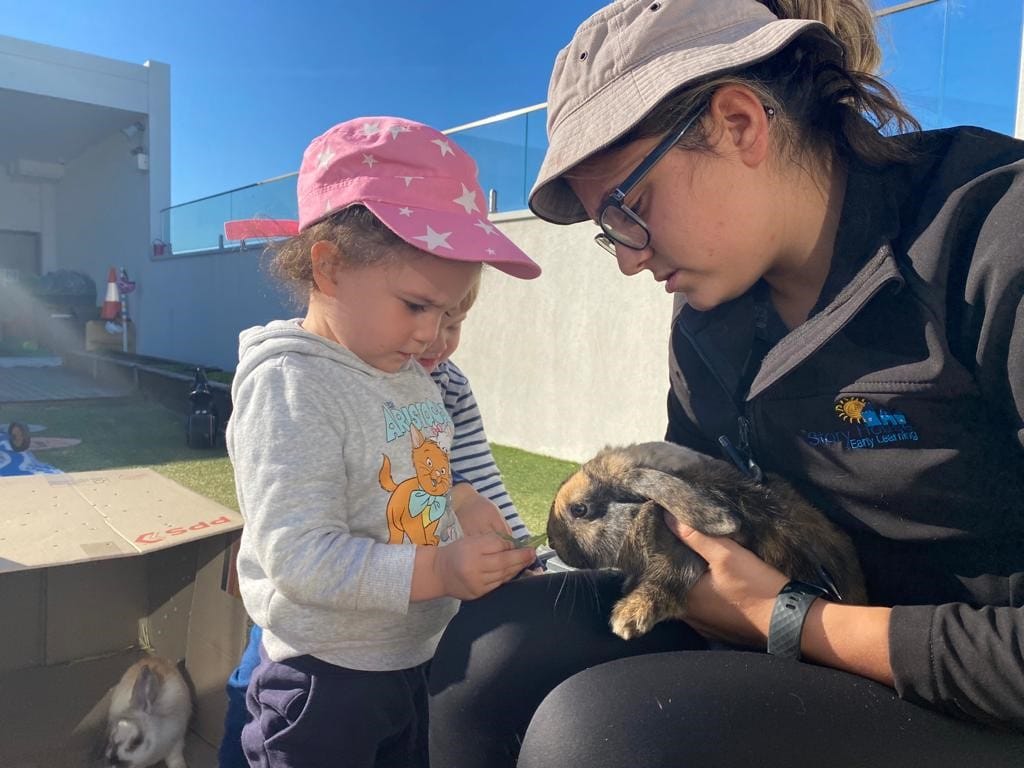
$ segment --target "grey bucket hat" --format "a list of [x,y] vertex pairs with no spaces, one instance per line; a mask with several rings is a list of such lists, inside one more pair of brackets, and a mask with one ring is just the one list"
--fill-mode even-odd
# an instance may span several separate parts
[[744,67],[770,57],[800,35],[811,31],[835,40],[821,22],[802,19],[779,19],[758,0],[619,0],[598,11],[580,26],[570,42],[556,57],[549,87],[547,129],[549,145],[529,200],[530,209],[540,218],[564,225],[590,218],[562,175],[627,133],[664,98],[681,87],[709,76]]

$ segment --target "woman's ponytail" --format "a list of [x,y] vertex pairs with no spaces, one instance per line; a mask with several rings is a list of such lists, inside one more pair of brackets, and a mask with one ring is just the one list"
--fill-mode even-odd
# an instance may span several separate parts
[[843,49],[846,68],[856,72],[875,74],[881,62],[881,51],[878,44],[874,14],[864,0],[759,0],[780,19],[806,19],[820,21],[826,26]]
[[[911,142],[892,141],[888,135],[920,130],[920,126],[890,87],[876,75],[881,60],[874,15],[865,0],[758,0],[780,18],[820,20],[826,29],[809,31],[769,58],[738,71],[722,73],[688,85],[670,94],[613,147],[646,137],[662,135],[686,115],[704,105],[721,86],[742,85],[754,91],[765,106],[774,109],[773,136],[787,159],[799,164],[828,168],[834,159],[855,160],[874,166],[910,161],[916,155]],[[679,147],[692,150],[707,150],[703,126],[698,125],[680,140]]]

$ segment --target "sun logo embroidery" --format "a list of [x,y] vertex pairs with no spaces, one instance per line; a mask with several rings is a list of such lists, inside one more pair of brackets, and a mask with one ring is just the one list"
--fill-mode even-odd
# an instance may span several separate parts
[[834,409],[838,417],[843,421],[849,423],[864,423],[864,418],[863,413],[868,403],[865,399],[857,397],[841,397],[835,404]]

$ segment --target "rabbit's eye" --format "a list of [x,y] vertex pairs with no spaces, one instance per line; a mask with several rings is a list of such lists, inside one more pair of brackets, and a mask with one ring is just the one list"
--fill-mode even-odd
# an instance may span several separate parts
[[578,502],[570,505],[569,508],[569,514],[574,518],[582,518],[586,516],[588,511],[587,505],[583,503]]

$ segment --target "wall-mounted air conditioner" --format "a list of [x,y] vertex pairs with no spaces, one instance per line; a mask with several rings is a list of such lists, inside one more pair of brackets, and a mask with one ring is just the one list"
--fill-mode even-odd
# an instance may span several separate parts
[[19,158],[9,163],[9,172],[11,176],[45,180],[54,181],[62,179],[64,174],[64,165],[60,163],[37,161],[24,158]]

